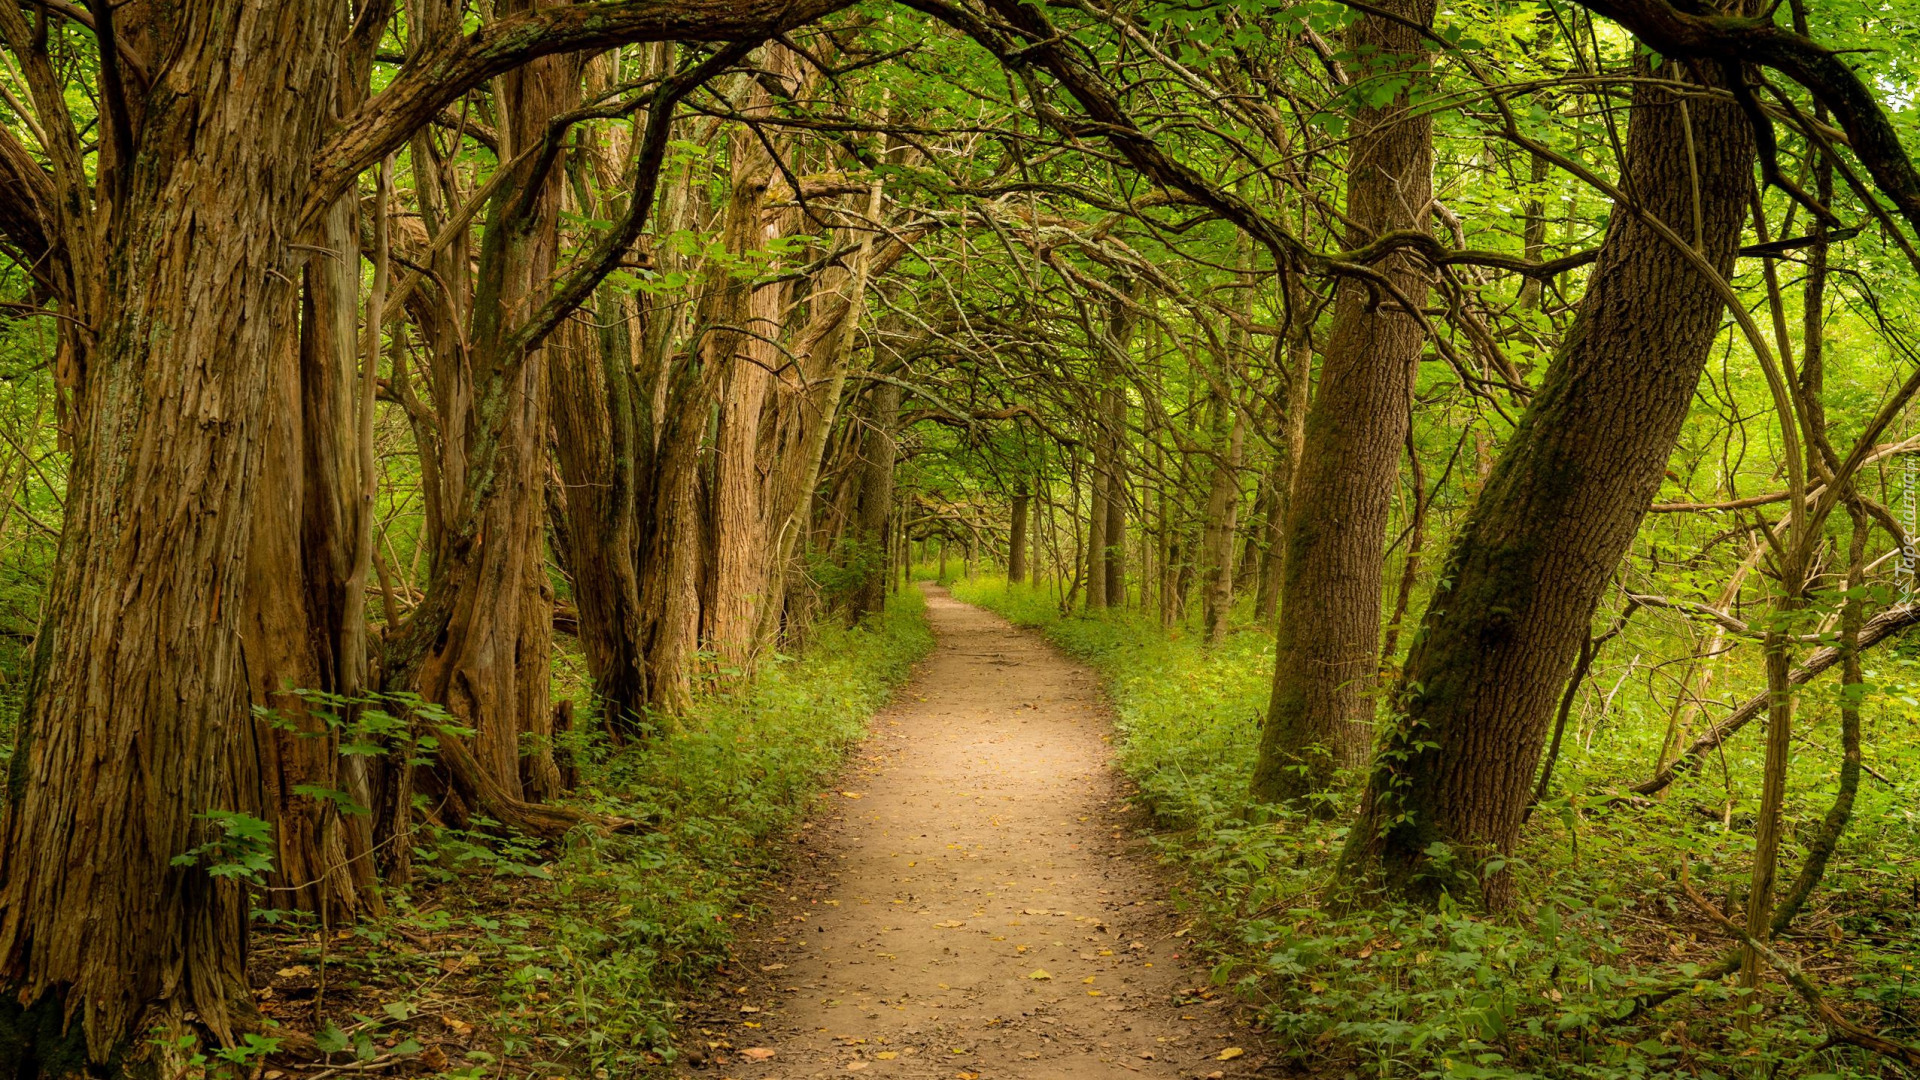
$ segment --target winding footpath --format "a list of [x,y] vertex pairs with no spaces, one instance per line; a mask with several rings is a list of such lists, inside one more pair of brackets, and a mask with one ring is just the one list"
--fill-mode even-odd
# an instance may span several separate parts
[[1112,765],[1109,711],[1095,675],[1004,620],[929,587],[927,608],[938,646],[875,726],[828,805],[803,832],[793,871],[763,917],[745,929],[720,991],[686,1015],[684,1075],[759,1080],[848,1075],[959,1080],[1242,1077],[1254,1075],[1266,1055],[1234,1009],[1209,990],[1204,965],[1187,963],[1186,938],[1150,856],[1135,837],[1143,818]]

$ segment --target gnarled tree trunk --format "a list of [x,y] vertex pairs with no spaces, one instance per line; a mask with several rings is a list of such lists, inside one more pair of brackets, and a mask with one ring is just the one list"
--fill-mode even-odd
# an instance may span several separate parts
[[[100,292],[113,298],[86,366],[60,559],[29,677],[0,836],[0,979],[6,990],[0,1069],[11,1075],[66,1074],[121,1053],[143,1058],[153,1026],[176,1032],[189,1013],[224,1041],[249,1022],[253,1011],[245,974],[247,902],[239,883],[172,860],[223,833],[210,811],[258,814],[259,779],[243,640],[255,500],[273,431],[261,420],[293,354],[300,261],[281,230],[298,214],[336,72],[329,49],[287,50],[286,41],[337,41],[341,6],[295,0],[267,7],[230,0],[179,7],[137,131],[123,131],[139,165],[101,183],[119,183]],[[0,17],[7,38],[27,32],[18,7]]]

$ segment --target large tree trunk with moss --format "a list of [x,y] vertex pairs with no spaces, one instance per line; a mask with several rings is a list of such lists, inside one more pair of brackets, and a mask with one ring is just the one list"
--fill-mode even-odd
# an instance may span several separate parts
[[[1411,256],[1399,256],[1375,267],[1403,294],[1397,299],[1353,278],[1340,283],[1318,391],[1305,419],[1305,449],[1297,464],[1286,528],[1286,549],[1273,688],[1252,784],[1253,797],[1263,801],[1293,800],[1324,788],[1336,769],[1362,765],[1371,743],[1375,705],[1385,531],[1410,415],[1412,384],[1425,336],[1416,311],[1428,293],[1429,271]],[[1382,232],[1425,229],[1432,196],[1432,120],[1404,94],[1386,105],[1356,110],[1347,179],[1348,244],[1358,247]],[[1417,28],[1432,20],[1434,0],[1394,0],[1386,8],[1406,23],[1367,15],[1352,25],[1350,43],[1358,54],[1375,56],[1382,74],[1415,70],[1426,64],[1426,43]]]
[[[1597,602],[1657,489],[1723,314],[1722,296],[1686,256],[1627,207],[1617,207],[1574,325],[1450,550],[1440,577],[1447,585],[1430,603],[1396,691],[1394,712],[1342,864],[1349,885],[1378,884],[1397,894],[1429,897],[1446,888],[1483,887],[1490,904],[1503,902],[1506,874],[1478,881],[1480,861],[1512,851],[1554,705]],[[1643,82],[1634,91],[1622,188],[1640,197],[1642,210],[1698,244],[1702,255],[1724,275],[1730,269],[1741,234],[1754,154],[1751,133],[1737,106],[1703,95],[1684,98]],[[1429,856],[1439,843],[1461,875],[1445,873]],[[1685,70],[1661,70],[1662,78],[1688,79]]]
[[[68,1075],[125,1053],[118,1070],[154,1053],[150,1031],[177,1032],[190,1015],[223,1040],[252,1022],[245,970],[247,913],[243,887],[173,859],[224,836],[217,812],[257,815],[259,782],[242,635],[254,516],[268,439],[285,437],[260,422],[293,351],[301,256],[286,246],[282,229],[298,214],[335,74],[328,49],[287,50],[286,41],[336,41],[341,31],[339,5],[291,1],[271,6],[218,1],[172,9],[165,58],[128,139],[139,166],[100,180],[118,184],[100,292],[112,298],[85,368],[60,557],[27,686],[0,834],[0,981],[6,984],[0,1067],[8,1075]],[[0,18],[8,38],[28,32],[17,7]]]

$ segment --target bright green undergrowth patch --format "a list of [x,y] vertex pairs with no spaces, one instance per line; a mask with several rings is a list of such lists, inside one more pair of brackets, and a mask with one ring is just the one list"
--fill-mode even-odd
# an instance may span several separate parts
[[[1724,954],[1725,943],[1690,909],[1669,877],[1683,855],[1693,858],[1695,881],[1722,892],[1744,872],[1754,792],[1735,790],[1729,815],[1724,793],[1700,777],[1651,809],[1610,812],[1596,795],[1642,775],[1658,744],[1601,729],[1567,747],[1556,792],[1534,815],[1512,868],[1521,900],[1512,913],[1490,916],[1446,904],[1436,911],[1386,906],[1337,917],[1320,904],[1346,836],[1348,814],[1329,821],[1248,804],[1245,798],[1274,661],[1269,633],[1244,629],[1209,651],[1187,626],[1167,630],[1137,611],[1062,616],[1056,593],[985,578],[954,583],[954,594],[1043,632],[1105,675],[1119,715],[1120,761],[1161,826],[1155,840],[1166,857],[1185,870],[1182,900],[1211,932],[1215,980],[1258,1004],[1267,1027],[1298,1064],[1338,1077],[1753,1077],[1898,1075],[1885,1062],[1849,1049],[1822,1048],[1824,1032],[1777,982],[1755,998],[1693,975]],[[1805,923],[1819,928],[1810,951],[1846,1011],[1892,1034],[1920,1035],[1920,981],[1913,972],[1920,930],[1907,896],[1917,849],[1911,787],[1861,791],[1855,822]],[[1809,749],[1790,820],[1810,828],[1827,806],[1833,762]],[[1633,998],[1664,987],[1681,990],[1670,1003],[1633,1016]],[[1895,700],[1875,713],[1891,743],[1907,728]],[[1758,775],[1743,744],[1729,747],[1729,775]],[[1899,659],[1888,655],[1881,686],[1898,688]],[[1734,1025],[1743,1009],[1754,1016],[1750,1035]],[[1339,806],[1353,806],[1352,787],[1332,793]]]
[[[376,1034],[357,1054],[368,1061],[395,1044],[430,1055],[442,1075],[475,1078],[500,1074],[605,1078],[627,1076],[673,1060],[677,1001],[727,962],[737,922],[751,915],[756,893],[779,868],[782,844],[865,733],[869,718],[933,645],[918,591],[908,591],[860,629],[818,628],[802,658],[773,657],[742,689],[705,693],[694,710],[643,743],[612,751],[592,739],[576,748],[583,780],[569,801],[637,826],[616,832],[577,828],[558,852],[484,836],[423,832],[415,848],[417,884],[395,900],[396,915],[355,928],[330,945],[335,1003],[317,1032],[325,1048],[336,1035]],[[321,956],[309,928],[269,930],[270,965],[316,966]],[[310,1023],[303,1009],[288,1020],[303,1030]],[[357,1053],[350,1045],[334,1056],[349,1062]]]

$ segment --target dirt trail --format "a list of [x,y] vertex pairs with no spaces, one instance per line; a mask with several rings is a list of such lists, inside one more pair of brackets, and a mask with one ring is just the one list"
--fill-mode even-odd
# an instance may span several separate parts
[[1265,1055],[1228,1005],[1199,997],[1207,972],[1182,960],[1187,941],[1134,831],[1140,820],[1112,766],[1107,706],[1095,676],[1002,619],[929,588],[927,603],[939,648],[876,724],[829,812],[808,827],[796,870],[766,916],[742,935],[740,968],[729,972],[724,994],[690,1011],[688,1044],[714,1044],[693,1075],[763,1080],[857,1073],[867,1077],[1052,1080],[1250,1076]]

